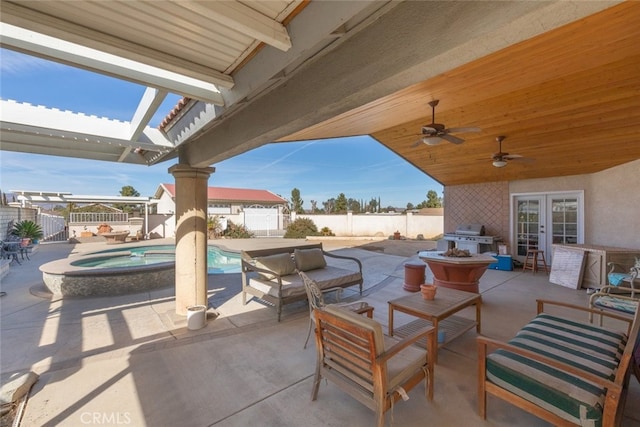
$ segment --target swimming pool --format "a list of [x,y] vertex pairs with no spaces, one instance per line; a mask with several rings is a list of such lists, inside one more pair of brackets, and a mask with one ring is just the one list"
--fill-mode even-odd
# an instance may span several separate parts
[[[148,245],[106,250],[54,261],[44,264],[40,267],[45,285],[53,294],[65,296],[107,296],[149,291],[175,285],[175,245]],[[241,269],[240,254],[226,251],[216,246],[208,246],[207,257],[208,274],[240,273]]]
[[[108,258],[104,257],[77,260],[70,263],[75,266],[86,267],[100,267],[104,268],[119,267],[131,267],[155,264],[165,262],[173,262],[175,259],[175,245],[150,245],[127,248],[125,253],[122,249],[114,249],[94,252],[89,255],[104,254],[113,254],[114,256]],[[209,245],[207,252],[207,258],[208,274],[240,273],[241,269],[240,255],[236,253],[225,251],[218,247]]]

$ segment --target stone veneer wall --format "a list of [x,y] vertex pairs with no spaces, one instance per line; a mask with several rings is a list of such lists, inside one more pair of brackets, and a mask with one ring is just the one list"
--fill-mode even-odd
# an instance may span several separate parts
[[509,190],[508,181],[494,182],[453,186],[444,187],[444,233],[453,232],[459,224],[478,223],[485,226],[485,234],[488,235],[501,237],[505,243],[509,245]]

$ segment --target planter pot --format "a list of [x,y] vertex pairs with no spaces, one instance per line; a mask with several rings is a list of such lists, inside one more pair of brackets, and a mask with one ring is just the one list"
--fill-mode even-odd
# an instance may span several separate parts
[[422,297],[426,300],[433,300],[435,297],[436,292],[437,288],[435,285],[429,284],[422,284],[421,283],[420,288],[422,295]]
[[187,306],[187,328],[190,330],[197,330],[202,328],[206,326],[206,314],[207,306],[201,305],[197,305],[193,306]]

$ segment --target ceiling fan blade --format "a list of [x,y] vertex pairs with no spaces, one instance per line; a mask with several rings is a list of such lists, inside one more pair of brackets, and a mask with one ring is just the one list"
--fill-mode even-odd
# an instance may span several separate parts
[[464,142],[465,140],[461,138],[452,135],[446,134],[444,134],[440,136],[441,138],[446,140],[449,142],[456,144],[460,144]]
[[422,134],[427,135],[433,135],[437,133],[438,131],[436,128],[428,126],[423,126],[422,129]]
[[481,132],[481,129],[477,127],[460,127],[456,128],[451,128],[446,130],[446,132],[451,133],[462,133],[477,132]]
[[422,139],[420,139],[418,140],[410,146],[412,147],[416,147],[423,143]]
[[523,156],[516,154],[507,154],[503,156],[504,158],[509,159],[523,158]]

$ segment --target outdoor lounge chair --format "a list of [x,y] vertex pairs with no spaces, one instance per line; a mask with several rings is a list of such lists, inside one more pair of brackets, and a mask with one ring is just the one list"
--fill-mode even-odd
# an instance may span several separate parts
[[[372,319],[354,313],[341,307],[328,305],[322,310],[313,310],[316,317],[316,337],[317,357],[316,368],[312,392],[312,401],[316,400],[321,379],[325,378],[360,402],[376,412],[377,426],[383,427],[386,413],[392,407],[393,403],[401,398],[408,399],[407,393],[425,378],[425,396],[431,401],[433,397],[434,365],[434,355],[437,350],[436,345],[435,330],[431,325],[419,330],[401,341],[394,338],[383,336],[381,324]],[[411,344],[426,338],[427,344],[427,351]]]
[[[609,311],[616,312],[624,316],[633,317],[638,307],[640,299],[640,289],[636,289],[635,282],[640,272],[640,266],[637,265],[630,268],[629,273],[619,273],[615,272],[616,265],[613,263],[609,263],[610,269],[608,276],[609,285],[602,287],[590,296],[589,303],[589,308],[595,308],[604,311]],[[590,313],[590,323],[593,319],[593,314]],[[602,325],[602,316],[600,316],[600,325]]]
[[[309,302],[310,318],[308,332],[305,342],[304,347],[306,349],[311,332],[313,324],[315,324],[315,318],[313,313],[314,309],[324,309],[326,305],[323,295],[325,293],[332,292],[336,292],[336,299],[339,301],[343,288],[333,288],[322,290],[317,283],[303,272],[299,271],[297,272],[302,279]],[[365,302],[354,302],[352,303],[337,303],[336,305],[343,307],[358,314],[366,314],[369,318],[373,318],[373,312],[374,308]]]

